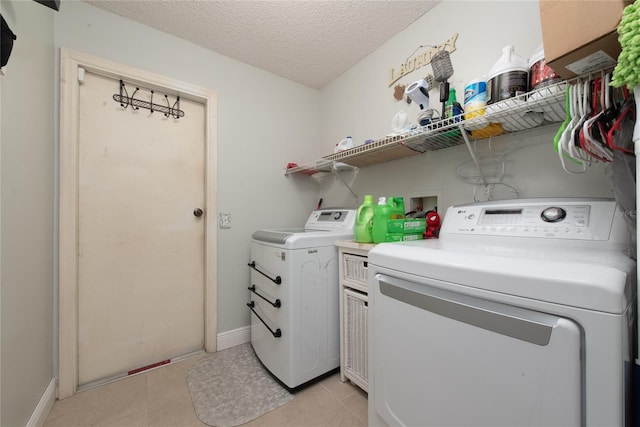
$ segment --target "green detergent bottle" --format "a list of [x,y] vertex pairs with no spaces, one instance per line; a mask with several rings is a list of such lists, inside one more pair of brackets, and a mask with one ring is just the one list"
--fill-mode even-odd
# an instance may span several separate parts
[[389,199],[389,204],[392,209],[391,214],[391,219],[400,219],[405,218],[405,212],[404,201],[403,197],[393,197]]
[[363,203],[357,210],[356,214],[354,232],[354,238],[355,242],[364,243],[369,243],[373,242],[372,231],[372,219],[374,214],[375,206],[373,195],[365,195]]
[[381,243],[387,240],[386,239],[388,220],[391,219],[392,210],[392,206],[389,205],[386,197],[379,197],[378,203],[375,207],[372,224],[372,237],[374,243]]

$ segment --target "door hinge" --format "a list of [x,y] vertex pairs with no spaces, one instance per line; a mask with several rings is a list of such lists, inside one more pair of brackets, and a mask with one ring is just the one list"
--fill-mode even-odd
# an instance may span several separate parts
[[84,83],[86,70],[84,68],[80,67],[78,67],[77,70],[77,75],[78,81],[80,84]]

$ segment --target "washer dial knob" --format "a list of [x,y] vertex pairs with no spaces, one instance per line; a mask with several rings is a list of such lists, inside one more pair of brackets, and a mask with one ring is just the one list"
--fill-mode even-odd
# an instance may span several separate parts
[[546,222],[558,222],[562,220],[566,217],[566,212],[564,209],[557,207],[550,207],[543,210],[541,214],[541,218]]

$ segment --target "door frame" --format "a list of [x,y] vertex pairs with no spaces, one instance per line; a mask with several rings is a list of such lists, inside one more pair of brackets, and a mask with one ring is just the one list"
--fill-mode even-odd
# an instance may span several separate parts
[[79,91],[78,67],[111,78],[120,79],[152,89],[172,93],[178,93],[181,97],[205,104],[205,191],[204,306],[204,329],[205,351],[216,352],[217,328],[217,255],[216,250],[217,234],[215,216],[217,209],[216,203],[217,127],[217,97],[214,91],[145,71],[109,61],[67,48],[61,48],[60,103],[59,194],[59,254],[58,343],[59,373],[58,398],[63,399],[76,393],[78,385],[78,305],[79,301],[78,280],[78,190],[79,183],[78,162]]

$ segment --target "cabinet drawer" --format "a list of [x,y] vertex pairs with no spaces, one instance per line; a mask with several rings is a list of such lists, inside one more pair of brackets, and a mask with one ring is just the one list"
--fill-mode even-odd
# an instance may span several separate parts
[[343,279],[366,287],[368,279],[368,257],[345,253],[343,257],[343,269],[344,275]]
[[344,343],[343,348],[344,356],[342,368],[346,377],[365,391],[368,391],[368,302],[368,298],[367,294],[350,290],[345,288],[343,292],[344,316],[343,320],[344,334]]

